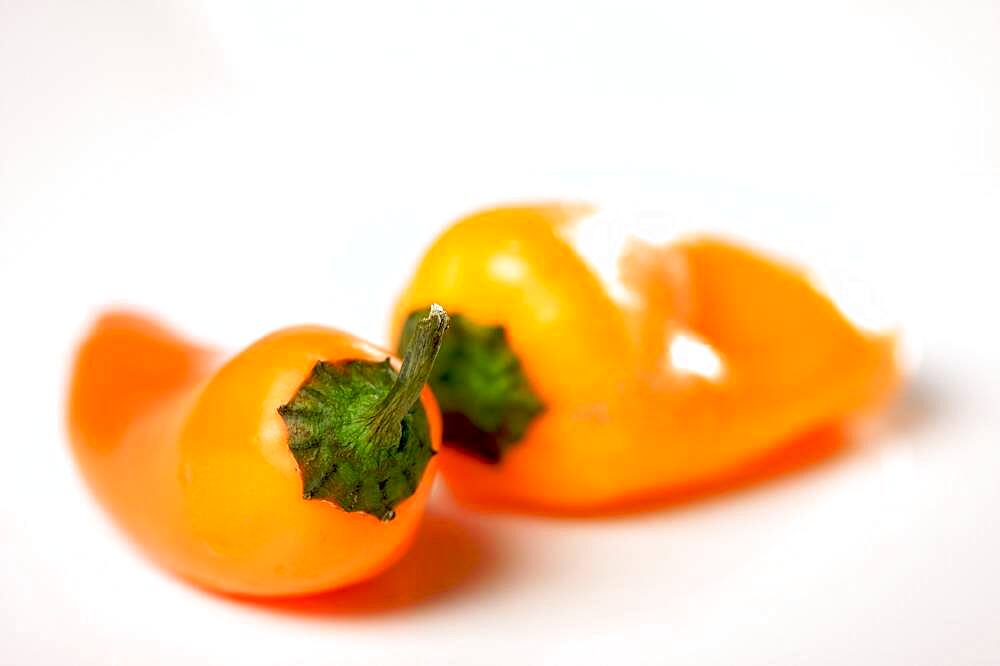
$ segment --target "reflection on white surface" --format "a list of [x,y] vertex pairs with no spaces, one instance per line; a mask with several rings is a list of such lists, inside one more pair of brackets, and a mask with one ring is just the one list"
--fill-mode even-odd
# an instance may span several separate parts
[[711,380],[718,380],[723,375],[724,367],[722,360],[712,346],[690,333],[679,333],[671,336],[668,351],[668,356],[671,367],[676,372],[695,375]]

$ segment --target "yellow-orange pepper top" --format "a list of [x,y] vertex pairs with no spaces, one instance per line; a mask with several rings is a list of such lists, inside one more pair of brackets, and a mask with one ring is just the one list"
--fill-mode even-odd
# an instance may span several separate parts
[[228,359],[179,337],[148,318],[127,312],[108,312],[97,321],[76,352],[68,404],[68,424],[75,457],[89,485],[122,529],[158,564],[210,590],[253,596],[295,596],[331,590],[374,577],[402,557],[415,536],[435,474],[434,454],[440,439],[440,418],[434,399],[424,382],[448,317],[434,308],[422,328],[421,343],[412,347],[402,364],[377,347],[344,332],[320,326],[291,327],[270,334]]
[[[463,219],[441,235],[425,255],[394,310],[393,329],[398,340],[408,316],[438,301],[455,316],[431,380],[445,419],[445,449],[438,458],[449,486],[458,499],[475,504],[560,512],[579,512],[617,508],[718,479],[750,464],[796,436],[839,421],[886,398],[897,380],[894,339],[857,330],[798,270],[721,240],[698,237],[662,247],[634,240],[626,244],[617,267],[621,283],[614,289],[577,250],[573,239],[592,210],[584,206],[543,205],[492,209]],[[719,373],[701,375],[679,368],[673,353],[686,344],[719,361]]]

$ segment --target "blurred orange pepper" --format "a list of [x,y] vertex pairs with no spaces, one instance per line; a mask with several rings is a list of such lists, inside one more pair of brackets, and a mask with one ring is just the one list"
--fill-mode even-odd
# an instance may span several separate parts
[[[572,242],[593,210],[583,206],[542,205],[492,209],[461,220],[441,235],[425,255],[395,308],[393,328],[396,339],[407,340],[417,312],[439,301],[452,315],[452,324],[430,380],[443,414],[445,447],[439,461],[449,487],[460,500],[479,505],[559,512],[583,512],[618,508],[723,478],[748,466],[791,439],[878,404],[898,382],[894,339],[858,331],[799,271],[723,241],[701,237],[664,246],[629,240],[615,266],[621,284],[608,285]],[[677,365],[686,348],[708,366],[701,374]]]
[[372,577],[401,557],[414,537],[435,472],[434,453],[440,441],[440,415],[425,381],[448,320],[441,308],[431,308],[401,365],[375,346],[340,331],[315,326],[291,328],[272,333],[223,363],[217,354],[183,341],[144,317],[116,312],[102,316],[79,349],[73,372],[69,403],[69,426],[75,455],[92,488],[123,528],[160,564],[209,589],[248,595],[300,595],[339,587]]

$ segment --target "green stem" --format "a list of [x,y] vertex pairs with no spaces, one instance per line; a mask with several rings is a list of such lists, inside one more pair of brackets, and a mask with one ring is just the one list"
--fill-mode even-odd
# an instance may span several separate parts
[[449,324],[449,317],[440,305],[432,304],[426,317],[417,322],[412,336],[407,344],[398,378],[386,396],[378,405],[371,419],[372,437],[378,444],[394,445],[398,442],[400,425],[404,417],[419,399],[422,390],[428,379]]
[[[428,381],[442,414],[445,443],[471,454],[488,463],[499,463],[507,450],[522,440],[532,422],[546,408],[527,378],[520,360],[510,345],[504,325],[476,321],[460,313],[451,313],[448,332]],[[421,309],[410,314],[401,333],[401,350],[406,350],[425,311]]]

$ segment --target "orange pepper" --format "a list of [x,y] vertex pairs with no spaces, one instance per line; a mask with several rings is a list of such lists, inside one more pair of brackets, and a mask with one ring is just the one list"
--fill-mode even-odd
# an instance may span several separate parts
[[[626,243],[616,266],[618,282],[612,285],[574,243],[593,211],[585,206],[543,205],[489,209],[460,221],[439,237],[423,258],[394,310],[393,329],[396,340],[407,337],[408,318],[431,302],[439,302],[452,314],[452,325],[430,380],[443,413],[445,446],[439,461],[448,485],[458,499],[476,505],[565,513],[617,510],[729,478],[775,452],[783,443],[877,405],[890,394],[898,378],[894,338],[859,331],[798,270],[721,240],[700,237],[663,246],[634,239]],[[674,355],[686,346],[709,367],[700,374],[680,366]],[[608,237],[613,228],[597,229]]]
[[94,492],[125,531],[159,564],[207,588],[227,593],[267,596],[308,594],[339,587],[373,577],[399,559],[414,538],[435,472],[434,454],[440,442],[440,416],[431,392],[423,385],[448,319],[438,307],[421,323],[421,333],[401,364],[378,348],[343,332],[316,326],[289,328],[269,335],[228,360],[179,338],[147,319],[127,312],[103,315],[79,348],[73,371],[69,402],[69,429],[76,458]]

